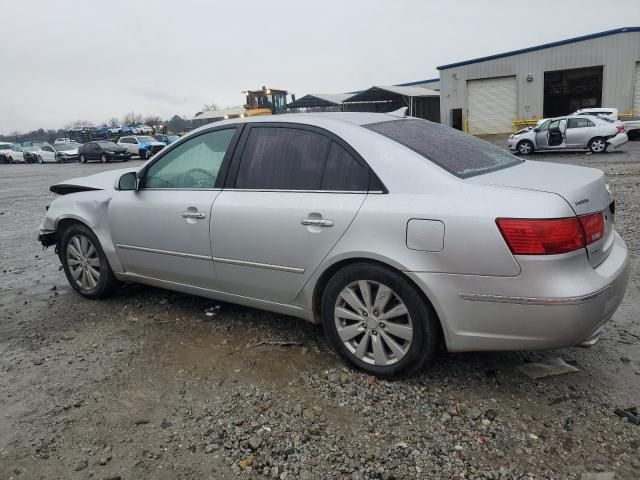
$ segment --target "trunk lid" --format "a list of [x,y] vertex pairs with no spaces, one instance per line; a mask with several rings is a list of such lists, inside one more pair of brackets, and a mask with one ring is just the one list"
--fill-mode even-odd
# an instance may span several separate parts
[[610,252],[614,242],[614,213],[610,208],[613,201],[613,197],[603,172],[597,169],[552,163],[533,161],[526,161],[521,164],[505,169],[470,178],[465,181],[481,184],[501,186],[554,193],[565,199],[578,216],[598,212],[604,212],[605,231],[602,239],[587,246],[587,251],[591,265],[595,267],[604,261]]

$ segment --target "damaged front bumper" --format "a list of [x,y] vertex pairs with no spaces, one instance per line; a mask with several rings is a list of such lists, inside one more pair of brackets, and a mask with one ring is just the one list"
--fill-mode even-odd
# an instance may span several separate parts
[[42,244],[44,249],[48,248],[49,246],[56,245],[58,241],[57,236],[57,232],[52,230],[40,230],[38,236],[38,241]]

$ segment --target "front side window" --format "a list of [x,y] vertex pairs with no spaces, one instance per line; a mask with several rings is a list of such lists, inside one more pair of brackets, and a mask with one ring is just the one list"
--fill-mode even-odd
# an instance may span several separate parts
[[363,126],[412,150],[428,160],[456,176],[465,178],[513,166],[522,163],[522,160],[498,147],[467,134],[443,125],[420,119],[399,119],[370,124]]
[[236,182],[236,188],[247,189],[310,190],[317,190],[321,188],[323,170],[330,142],[328,138],[321,134],[307,130],[278,127],[253,127],[250,132],[243,152]]
[[226,153],[236,131],[235,129],[225,129],[205,133],[186,141],[170,151],[151,165],[146,174],[144,186],[148,188],[194,189],[214,189],[218,173]]
[[552,121],[548,120],[544,122],[538,127],[539,132],[540,131],[547,131],[551,122]]

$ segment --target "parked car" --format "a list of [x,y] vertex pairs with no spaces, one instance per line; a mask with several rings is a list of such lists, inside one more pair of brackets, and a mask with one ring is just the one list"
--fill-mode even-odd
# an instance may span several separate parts
[[263,116],[219,122],[201,127],[155,156],[141,168],[116,170],[58,183],[50,189],[60,195],[50,204],[38,233],[43,246],[56,245],[68,281],[79,294],[92,300],[110,295],[124,282],[137,282],[286,314],[322,324],[330,343],[348,362],[372,374],[385,376],[411,372],[431,362],[442,341],[449,351],[546,349],[594,344],[624,297],[629,274],[629,256],[624,242],[614,229],[615,202],[602,170],[524,160],[482,140],[434,122],[388,114],[355,112]]
[[93,141],[85,144],[78,150],[80,162],[85,163],[92,160],[99,161],[106,163],[116,160],[121,161],[128,161],[131,156],[127,149],[111,141]]
[[524,155],[543,150],[589,150],[593,153],[604,153],[610,145],[615,149],[628,142],[628,138],[624,128],[621,124],[612,122],[598,117],[575,115],[573,116],[561,117],[541,120],[534,128],[526,128],[509,136],[507,143],[508,150]]
[[65,144],[56,144],[52,145],[46,144],[40,147],[40,148],[37,152],[37,161],[40,163],[55,162],[59,163],[63,162],[76,161],[78,160],[78,148],[82,145],[78,143],[67,143]]
[[137,155],[143,159],[147,159],[164,148],[166,144],[158,141],[154,138],[150,136],[127,136],[119,138],[117,144],[127,149],[127,151],[133,155]]
[[168,145],[180,139],[181,137],[177,135],[155,134],[157,135],[153,135],[153,136],[157,141],[162,142]]
[[152,135],[154,131],[153,128],[147,125],[139,124],[141,125],[136,125],[136,127],[135,128],[138,134],[151,135]]
[[7,152],[7,157],[8,163],[26,163],[27,161],[25,148],[18,144],[14,144],[11,149],[11,151]]
[[62,137],[60,138],[55,139],[54,144],[54,145],[59,144],[79,143],[70,138],[66,137]]
[[37,152],[40,148],[40,146],[38,145],[23,145],[22,147],[24,154],[24,158],[26,163],[36,163],[37,161]]
[[14,163],[13,158],[13,148],[14,144],[7,142],[0,142],[0,163]]

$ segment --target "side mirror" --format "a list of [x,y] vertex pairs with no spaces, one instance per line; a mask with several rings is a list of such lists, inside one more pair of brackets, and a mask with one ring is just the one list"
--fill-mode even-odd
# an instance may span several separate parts
[[537,127],[532,130],[537,133],[538,132],[541,130]]
[[137,173],[135,172],[130,172],[123,174],[120,178],[118,182],[117,189],[123,191],[127,191],[138,190],[139,185]]

